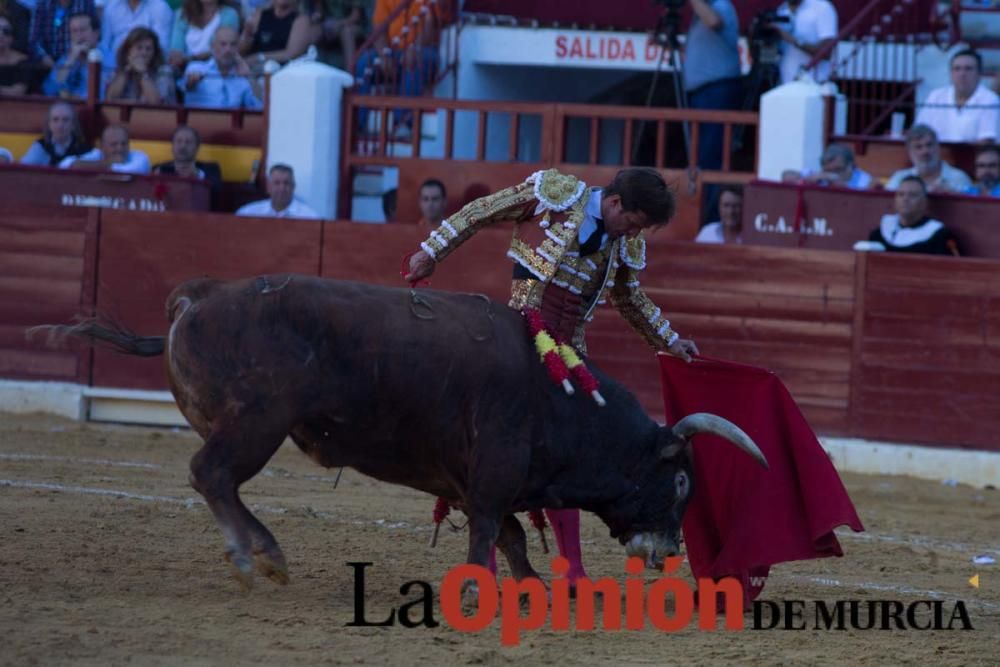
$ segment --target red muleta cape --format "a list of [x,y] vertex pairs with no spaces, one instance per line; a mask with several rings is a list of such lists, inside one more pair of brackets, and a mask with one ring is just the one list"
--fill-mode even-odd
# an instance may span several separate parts
[[701,357],[689,364],[661,352],[659,357],[667,424],[671,424],[694,412],[712,412],[737,424],[757,443],[770,465],[769,471],[717,436],[699,435],[693,450],[695,487],[682,525],[688,558],[695,578],[735,576],[743,582],[745,607],[761,592],[771,565],[789,561],[844,555],[833,529],[845,524],[857,532],[865,530],[836,470],[784,385],[773,373],[756,367]]

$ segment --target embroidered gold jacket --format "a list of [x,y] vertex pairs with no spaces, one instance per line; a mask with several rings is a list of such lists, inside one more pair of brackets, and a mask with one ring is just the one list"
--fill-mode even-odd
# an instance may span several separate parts
[[[420,247],[439,263],[483,226],[498,221],[516,221],[513,238],[507,254],[512,260],[526,269],[536,279],[514,280],[510,306],[519,309],[525,307],[541,308],[547,322],[562,332],[579,349],[585,352],[584,325],[592,319],[594,308],[609,299],[634,329],[655,349],[664,350],[678,338],[661,311],[640,289],[638,275],[645,266],[645,242],[641,235],[633,239],[620,238],[610,242],[598,253],[585,257],[579,255],[578,228],[584,219],[589,192],[582,181],[554,170],[535,173],[523,183],[472,202],[440,225]],[[561,293],[566,298],[552,299],[554,293]]]

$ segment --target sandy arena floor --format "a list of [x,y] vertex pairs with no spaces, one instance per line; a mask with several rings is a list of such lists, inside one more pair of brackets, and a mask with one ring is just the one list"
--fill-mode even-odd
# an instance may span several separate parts
[[[49,417],[0,415],[0,665],[166,665],[370,663],[385,664],[715,664],[911,664],[1000,665],[1000,566],[972,564],[972,558],[985,553],[1000,561],[1000,491],[900,478],[847,475],[845,481],[869,533],[841,535],[846,557],[776,566],[762,597],[773,600],[942,599],[949,612],[957,599],[965,600],[975,631],[780,631],[706,632],[691,629],[671,635],[650,629],[640,632],[529,632],[520,647],[501,648],[497,623],[478,635],[462,634],[443,625],[434,629],[344,627],[353,616],[353,574],[346,561],[373,561],[367,581],[371,618],[385,617],[390,606],[400,605],[399,585],[414,578],[438,583],[448,567],[463,560],[467,534],[443,531],[437,549],[429,549],[431,498],[408,489],[385,485],[346,469],[336,490],[333,473],[318,468],[287,442],[263,473],[244,486],[243,496],[278,538],[289,561],[292,583],[283,588],[259,577],[251,593],[241,592],[221,557],[222,539],[206,507],[187,483],[187,461],[201,443],[188,431],[75,423]],[[584,516],[584,549],[591,576],[623,576],[624,552],[595,518]],[[533,559],[540,572],[549,571],[533,532],[529,530]],[[967,582],[979,572],[979,590]]]

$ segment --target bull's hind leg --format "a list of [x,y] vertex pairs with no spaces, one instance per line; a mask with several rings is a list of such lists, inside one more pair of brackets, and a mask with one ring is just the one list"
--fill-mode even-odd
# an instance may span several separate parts
[[258,566],[262,572],[279,583],[287,583],[287,568],[284,557],[274,537],[262,523],[253,516],[240,499],[238,491],[240,485],[259,472],[280,446],[284,438],[284,433],[256,430],[252,424],[245,424],[238,433],[213,432],[190,462],[190,483],[205,499],[223,533],[226,543],[226,557],[233,568],[234,574],[243,587],[248,589],[253,585],[254,553],[258,553]]
[[531,565],[528,556],[526,540],[526,535],[518,519],[513,515],[506,515],[503,520],[496,545],[505,556],[510,566],[513,577],[518,580],[531,577],[540,578],[538,574]]

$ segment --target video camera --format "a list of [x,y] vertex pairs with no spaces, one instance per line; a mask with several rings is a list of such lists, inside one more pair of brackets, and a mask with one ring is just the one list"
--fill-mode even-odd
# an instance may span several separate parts
[[771,25],[779,23],[789,24],[791,20],[789,16],[779,15],[775,9],[769,9],[760,12],[753,17],[748,34],[752,59],[755,64],[774,65],[781,61],[779,47],[781,41],[780,33]]
[[777,23],[790,23],[791,19],[786,15],[779,15],[775,9],[768,9],[757,13],[752,19],[749,32],[750,41],[758,41],[772,43],[780,42],[780,35],[771,25]]
[[661,5],[665,10],[658,20],[653,32],[652,40],[664,49],[672,49],[677,47],[677,37],[680,32],[681,11],[688,0],[653,0],[654,5]]

